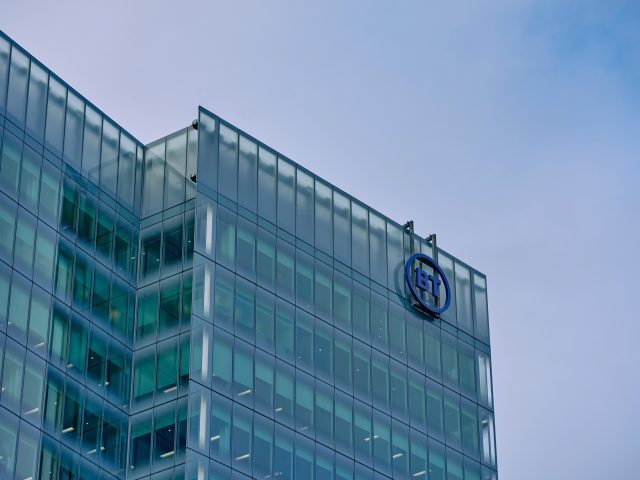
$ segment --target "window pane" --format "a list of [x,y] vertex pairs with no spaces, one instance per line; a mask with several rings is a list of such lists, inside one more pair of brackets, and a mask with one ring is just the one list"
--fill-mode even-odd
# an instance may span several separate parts
[[352,250],[353,254],[352,263],[352,268],[369,277],[369,240],[368,211],[365,207],[353,201],[351,206],[352,222]]
[[292,164],[279,156],[278,161],[278,185],[277,194],[278,198],[277,211],[277,225],[282,228],[291,233],[295,233],[295,179],[296,175],[295,168]]
[[62,154],[64,128],[65,110],[67,91],[65,86],[53,77],[50,77],[49,84],[48,102],[46,119],[45,146],[61,157]]
[[276,222],[276,155],[260,146],[259,153],[258,190],[258,211],[259,215],[275,224]]
[[44,136],[46,103],[47,99],[48,75],[44,69],[43,69],[34,62],[32,62],[30,72],[29,89],[26,119],[26,131],[37,140],[43,144]]
[[86,109],[84,129],[83,146],[82,171],[89,175],[90,179],[97,183],[99,179],[100,152],[101,144],[102,122],[102,116],[88,105]]
[[333,255],[333,227],[332,214],[333,210],[332,199],[332,189],[327,185],[316,178],[315,185],[315,247],[330,255]]
[[11,53],[11,65],[8,88],[7,101],[7,117],[19,126],[24,126],[27,96],[27,88],[29,69],[29,58],[17,48],[13,47]]
[[79,172],[81,165],[82,145],[83,141],[82,132],[83,134],[84,112],[85,104],[80,98],[71,92],[68,92],[67,105],[64,140],[64,160],[71,165]]
[[235,202],[237,198],[238,168],[238,132],[227,126],[221,123],[220,128],[220,143],[219,178],[218,191]]
[[5,193],[13,198],[18,198],[19,190],[18,191],[21,165],[22,149],[22,143],[13,135],[7,132],[5,132],[2,148],[2,156],[0,166],[0,185]]
[[240,136],[239,153],[238,180],[238,203],[252,212],[257,212],[257,191],[258,187],[257,182],[258,171],[257,167],[258,163],[258,148],[256,143],[243,136]]
[[456,305],[458,325],[467,332],[471,334],[473,333],[473,322],[471,296],[471,285],[470,272],[468,268],[456,262],[455,269],[456,297]]
[[314,242],[314,181],[312,176],[298,169],[296,181],[296,235],[303,240],[312,245]]
[[347,265],[351,265],[351,224],[350,199],[334,190],[333,197],[333,212],[334,234],[334,254],[336,259]]

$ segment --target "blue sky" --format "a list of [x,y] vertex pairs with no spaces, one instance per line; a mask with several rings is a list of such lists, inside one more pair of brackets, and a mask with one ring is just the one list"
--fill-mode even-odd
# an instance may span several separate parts
[[635,304],[640,226],[640,3],[634,1],[497,0],[481,2],[355,1],[291,2],[142,2],[9,2],[2,7],[1,28],[140,139],[147,142],[189,124],[201,104],[399,222],[413,218],[419,233],[437,232],[440,246],[488,274],[499,467],[503,480],[635,478],[640,468],[640,372],[640,323]]

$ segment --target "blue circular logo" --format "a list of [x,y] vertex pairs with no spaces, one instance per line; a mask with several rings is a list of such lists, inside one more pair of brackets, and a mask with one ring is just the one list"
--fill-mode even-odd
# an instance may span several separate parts
[[[413,296],[417,301],[422,309],[434,315],[438,315],[444,312],[450,305],[451,298],[450,285],[443,271],[435,261],[427,255],[420,253],[415,253],[407,261],[405,265],[405,280]],[[425,301],[421,295],[421,291],[425,291],[436,299],[436,305],[441,305],[440,307],[436,307]],[[419,266],[413,268],[416,261],[433,269],[433,274],[430,274]],[[443,292],[446,297],[446,301],[442,304],[441,298]],[[415,281],[413,276],[415,271]]]

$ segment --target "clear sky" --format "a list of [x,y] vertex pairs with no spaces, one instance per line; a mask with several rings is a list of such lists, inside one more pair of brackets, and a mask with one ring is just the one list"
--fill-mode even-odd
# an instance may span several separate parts
[[640,315],[635,304],[640,262],[640,2],[611,0],[495,0],[448,2],[416,1],[294,1],[164,2],[160,1],[42,2],[0,0],[0,28],[145,143],[191,123],[199,103],[401,223],[412,218],[420,234],[437,233],[440,246],[488,274],[499,468],[503,480],[640,479]]

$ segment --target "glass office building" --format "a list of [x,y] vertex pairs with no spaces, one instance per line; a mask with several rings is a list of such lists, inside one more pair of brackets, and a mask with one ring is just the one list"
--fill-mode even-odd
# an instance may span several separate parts
[[[480,273],[322,179],[201,107],[192,125],[145,146],[2,33],[0,36],[0,479],[108,479],[119,478],[198,479],[372,479],[497,480],[486,281]],[[451,305],[441,316],[430,316],[415,308],[404,277],[406,260],[418,251],[435,258],[449,280]]]

